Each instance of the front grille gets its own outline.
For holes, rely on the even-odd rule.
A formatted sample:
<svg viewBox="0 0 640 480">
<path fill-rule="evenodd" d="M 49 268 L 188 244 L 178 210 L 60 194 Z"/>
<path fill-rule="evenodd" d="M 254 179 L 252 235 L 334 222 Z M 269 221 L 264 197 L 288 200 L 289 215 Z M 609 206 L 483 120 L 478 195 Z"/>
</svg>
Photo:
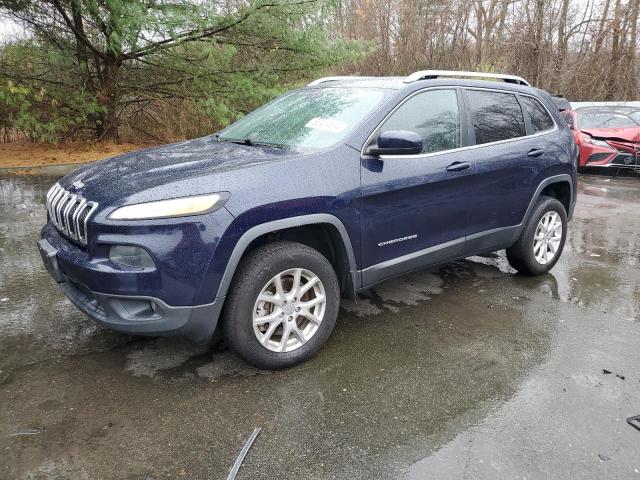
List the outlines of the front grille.
<svg viewBox="0 0 640 480">
<path fill-rule="evenodd" d="M 47 194 L 47 209 L 50 220 L 60 232 L 69 238 L 75 240 L 84 245 L 87 245 L 87 225 L 88 221 L 99 205 L 95 202 L 88 201 L 80 195 L 73 194 L 56 183 Z"/>
</svg>

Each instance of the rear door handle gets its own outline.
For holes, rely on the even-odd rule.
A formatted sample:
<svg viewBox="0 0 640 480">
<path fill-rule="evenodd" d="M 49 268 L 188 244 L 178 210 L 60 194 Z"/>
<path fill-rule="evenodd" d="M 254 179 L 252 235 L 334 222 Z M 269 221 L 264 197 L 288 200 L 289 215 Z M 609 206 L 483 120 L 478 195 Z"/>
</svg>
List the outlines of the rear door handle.
<svg viewBox="0 0 640 480">
<path fill-rule="evenodd" d="M 471 167 L 471 164 L 468 162 L 453 162 L 453 163 L 449 165 L 446 169 L 448 171 L 453 172 L 457 172 L 465 170 Z"/>
<path fill-rule="evenodd" d="M 530 157 L 538 157 L 542 156 L 545 152 L 544 149 L 534 148 L 533 148 L 526 154 Z"/>
</svg>

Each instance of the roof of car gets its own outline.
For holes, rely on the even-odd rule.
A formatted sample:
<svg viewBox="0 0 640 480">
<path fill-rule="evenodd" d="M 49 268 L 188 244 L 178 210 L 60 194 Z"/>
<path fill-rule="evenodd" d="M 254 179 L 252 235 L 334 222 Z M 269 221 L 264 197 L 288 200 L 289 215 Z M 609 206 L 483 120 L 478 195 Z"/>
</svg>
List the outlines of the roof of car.
<svg viewBox="0 0 640 480">
<path fill-rule="evenodd" d="M 507 84 L 516 85 L 531 86 L 528 82 L 521 77 L 509 74 L 499 74 L 491 72 L 454 71 L 446 70 L 421 70 L 404 77 L 346 76 L 340 76 L 324 77 L 311 82 L 308 86 L 360 86 L 401 89 L 409 86 L 415 84 L 442 79 L 475 79 L 473 80 L 465 80 L 465 82 L 473 81 L 499 80 Z"/>
<path fill-rule="evenodd" d="M 393 76 L 385 77 L 351 76 L 343 76 L 325 77 L 312 82 L 307 86 L 319 88 L 344 87 L 378 88 L 411 91 L 421 89 L 427 86 L 457 86 L 476 87 L 500 89 L 531 93 L 531 90 L 538 90 L 529 85 L 524 79 L 516 76 L 474 72 L 426 71 L 421 71 L 406 77 Z"/>
<path fill-rule="evenodd" d="M 600 106 L 585 106 L 576 108 L 576 111 L 583 111 L 604 112 L 627 113 L 633 113 L 637 111 L 640 111 L 640 107 L 628 106 L 621 106 L 605 105 Z"/>
<path fill-rule="evenodd" d="M 384 88 L 391 89 L 400 89 L 406 86 L 403 81 L 403 77 L 361 77 L 355 76 L 353 77 L 331 77 L 327 79 L 318 79 L 323 81 L 312 82 L 307 86 L 314 87 L 318 87 L 322 88 L 329 87 L 346 87 L 344 86 L 355 87 Z"/>
</svg>

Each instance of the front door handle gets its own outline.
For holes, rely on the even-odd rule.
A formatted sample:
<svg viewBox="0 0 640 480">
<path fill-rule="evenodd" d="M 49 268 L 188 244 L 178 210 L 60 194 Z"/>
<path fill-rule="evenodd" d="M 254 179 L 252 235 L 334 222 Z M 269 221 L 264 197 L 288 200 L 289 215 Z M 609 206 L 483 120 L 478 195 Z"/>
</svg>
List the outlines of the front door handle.
<svg viewBox="0 0 640 480">
<path fill-rule="evenodd" d="M 530 157 L 538 157 L 542 156 L 545 152 L 543 149 L 537 148 L 533 148 L 526 154 Z"/>
<path fill-rule="evenodd" d="M 456 161 L 458 162 L 454 162 L 447 167 L 446 170 L 452 172 L 457 172 L 465 170 L 471 167 L 471 164 L 468 162 L 460 162 Z"/>
</svg>

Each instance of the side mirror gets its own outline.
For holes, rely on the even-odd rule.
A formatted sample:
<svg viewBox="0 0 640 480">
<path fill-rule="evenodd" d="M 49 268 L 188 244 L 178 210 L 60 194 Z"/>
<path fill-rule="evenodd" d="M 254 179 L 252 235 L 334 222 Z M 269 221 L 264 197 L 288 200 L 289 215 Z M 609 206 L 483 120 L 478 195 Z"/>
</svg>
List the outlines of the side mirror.
<svg viewBox="0 0 640 480">
<path fill-rule="evenodd" d="M 388 131 L 380 134 L 377 140 L 377 145 L 368 147 L 365 153 L 369 155 L 377 156 L 382 155 L 410 155 L 421 154 L 423 147 L 423 143 L 422 139 L 417 133 L 409 131 L 399 131 Z"/>
</svg>

